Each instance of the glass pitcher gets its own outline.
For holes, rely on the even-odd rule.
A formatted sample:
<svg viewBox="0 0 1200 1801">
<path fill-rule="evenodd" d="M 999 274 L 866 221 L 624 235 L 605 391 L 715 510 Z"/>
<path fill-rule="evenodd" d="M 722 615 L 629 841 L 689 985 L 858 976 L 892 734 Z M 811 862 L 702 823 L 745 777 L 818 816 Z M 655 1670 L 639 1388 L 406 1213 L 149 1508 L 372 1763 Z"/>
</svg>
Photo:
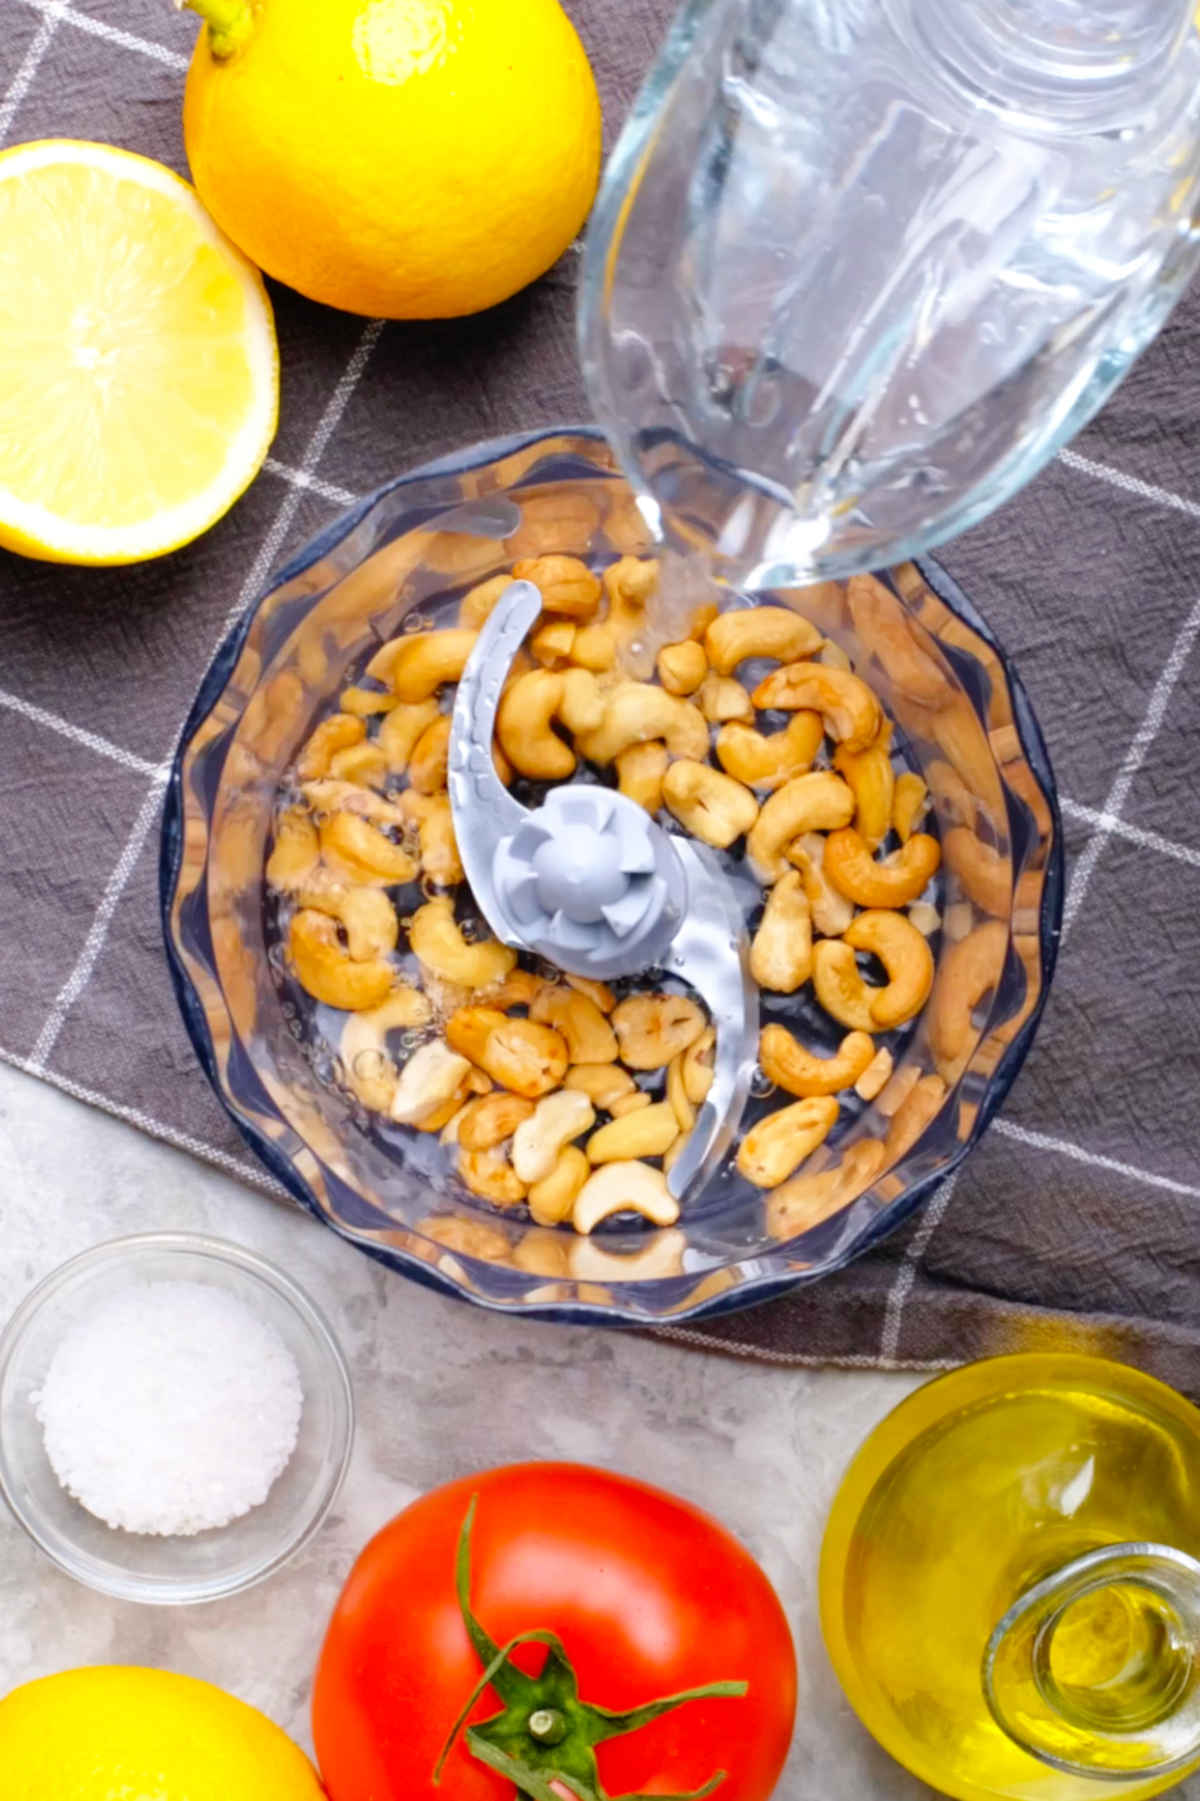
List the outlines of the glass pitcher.
<svg viewBox="0 0 1200 1801">
<path fill-rule="evenodd" d="M 850 574 L 903 560 L 970 526 L 1012 493 L 1087 421 L 1162 323 L 1200 257 L 1195 218 L 1200 157 L 1200 39 L 1193 0 L 689 0 L 678 17 L 611 160 L 586 244 L 580 319 L 581 352 L 591 401 L 654 527 L 701 550 L 727 579 L 755 588 Z"/>
<path fill-rule="evenodd" d="M 885 1419 L 858 1452 L 834 1501 L 821 1557 L 821 1623 L 837 1676 L 863 1722 L 892 1755 L 932 1786 L 963 1801 L 1086 1801 L 1157 1794 L 1200 1765 L 1200 1412 L 1163 1385 L 1123 1365 L 1080 1355 L 1021 1355 L 971 1365 L 925 1386 Z"/>
</svg>

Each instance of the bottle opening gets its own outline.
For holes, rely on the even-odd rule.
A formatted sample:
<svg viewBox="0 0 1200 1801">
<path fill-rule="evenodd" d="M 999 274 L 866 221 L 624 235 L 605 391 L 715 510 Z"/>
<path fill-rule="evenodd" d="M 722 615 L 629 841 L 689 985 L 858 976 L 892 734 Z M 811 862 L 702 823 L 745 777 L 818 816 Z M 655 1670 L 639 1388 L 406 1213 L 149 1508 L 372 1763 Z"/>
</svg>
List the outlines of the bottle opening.
<svg viewBox="0 0 1200 1801">
<path fill-rule="evenodd" d="M 1168 1596 L 1139 1582 L 1107 1582 L 1069 1602 L 1040 1636 L 1035 1651 L 1035 1675 L 1046 1701 L 1066 1718 L 1085 1728 L 1102 1732 L 1143 1732 L 1168 1719 L 1183 1704 L 1196 1673 L 1188 1625 Z"/>
<path fill-rule="evenodd" d="M 1168 1546 L 1118 1544 L 1077 1558 L 1021 1595 L 993 1632 L 984 1661 L 984 1689 L 993 1717 L 1010 1737 L 1041 1760 L 1071 1773 L 1116 1777 L 1164 1775 L 1200 1756 L 1200 1562 Z"/>
</svg>

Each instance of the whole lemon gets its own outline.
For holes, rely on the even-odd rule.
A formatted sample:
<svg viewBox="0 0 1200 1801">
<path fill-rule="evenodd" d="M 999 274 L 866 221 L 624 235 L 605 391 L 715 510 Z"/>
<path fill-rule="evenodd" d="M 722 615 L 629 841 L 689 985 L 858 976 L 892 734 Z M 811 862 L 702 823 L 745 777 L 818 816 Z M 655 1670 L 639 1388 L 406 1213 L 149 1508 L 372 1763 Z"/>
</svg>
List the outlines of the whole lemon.
<svg viewBox="0 0 1200 1801">
<path fill-rule="evenodd" d="M 310 1761 L 281 1730 L 254 1709 L 204 1681 L 147 1669 L 108 1666 L 74 1670 L 23 1685 L 0 1702 L 0 1801 L 322 1801 L 323 1793 Z"/>
<path fill-rule="evenodd" d="M 396 318 L 450 317 L 478 311 L 509 297 L 549 268 L 577 234 L 590 208 L 599 176 L 602 116 L 592 72 L 575 30 L 556 0 L 188 0 L 207 19 L 191 63 L 184 102 L 184 135 L 195 186 L 220 227 L 263 271 L 314 299 L 351 312 Z"/>
</svg>

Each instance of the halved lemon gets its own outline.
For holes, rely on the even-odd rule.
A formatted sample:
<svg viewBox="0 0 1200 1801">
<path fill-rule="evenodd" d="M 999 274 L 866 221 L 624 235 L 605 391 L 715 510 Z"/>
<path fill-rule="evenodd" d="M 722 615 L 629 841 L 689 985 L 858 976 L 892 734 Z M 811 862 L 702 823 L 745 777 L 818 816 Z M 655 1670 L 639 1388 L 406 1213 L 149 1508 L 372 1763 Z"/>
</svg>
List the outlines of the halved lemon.
<svg viewBox="0 0 1200 1801">
<path fill-rule="evenodd" d="M 278 355 L 270 303 L 257 270 L 223 237 L 188 184 L 154 160 L 95 143 L 51 139 L 0 151 L 0 546 L 49 561 L 117 565 L 159 556 L 194 539 L 226 512 L 259 470 L 275 431 L 278 406 Z"/>
</svg>

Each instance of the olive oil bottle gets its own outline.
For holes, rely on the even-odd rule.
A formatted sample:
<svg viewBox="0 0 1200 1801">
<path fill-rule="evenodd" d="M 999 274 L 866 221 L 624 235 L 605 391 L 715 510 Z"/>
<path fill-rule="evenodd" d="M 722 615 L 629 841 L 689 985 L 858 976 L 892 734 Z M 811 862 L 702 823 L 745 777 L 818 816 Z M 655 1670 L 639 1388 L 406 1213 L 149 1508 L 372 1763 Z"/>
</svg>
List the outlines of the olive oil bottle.
<svg viewBox="0 0 1200 1801">
<path fill-rule="evenodd" d="M 974 1364 L 928 1384 L 885 1419 L 860 1450 L 842 1482 L 827 1526 L 821 1565 L 822 1625 L 835 1671 L 864 1724 L 892 1755 L 931 1786 L 964 1801 L 1092 1801 L 1157 1794 L 1200 1765 L 1200 1412 L 1162 1384 L 1120 1364 L 1079 1355 L 1021 1355 Z"/>
</svg>

